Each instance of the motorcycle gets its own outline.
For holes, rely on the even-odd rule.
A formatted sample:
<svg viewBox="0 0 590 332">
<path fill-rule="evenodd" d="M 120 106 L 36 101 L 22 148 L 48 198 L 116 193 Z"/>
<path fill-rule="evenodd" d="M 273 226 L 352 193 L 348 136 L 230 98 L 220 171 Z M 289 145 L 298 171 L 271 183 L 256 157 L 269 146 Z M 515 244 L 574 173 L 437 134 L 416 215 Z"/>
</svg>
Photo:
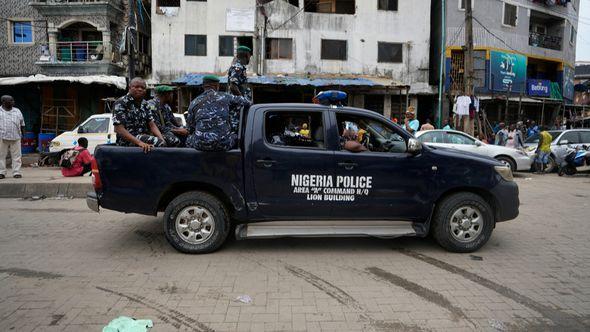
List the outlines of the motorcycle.
<svg viewBox="0 0 590 332">
<path fill-rule="evenodd" d="M 576 148 L 568 147 L 563 161 L 560 165 L 558 173 L 559 176 L 568 175 L 568 176 L 575 175 L 577 172 L 590 170 L 590 151 L 588 147 L 584 145 L 584 146 L 580 148 Z"/>
</svg>

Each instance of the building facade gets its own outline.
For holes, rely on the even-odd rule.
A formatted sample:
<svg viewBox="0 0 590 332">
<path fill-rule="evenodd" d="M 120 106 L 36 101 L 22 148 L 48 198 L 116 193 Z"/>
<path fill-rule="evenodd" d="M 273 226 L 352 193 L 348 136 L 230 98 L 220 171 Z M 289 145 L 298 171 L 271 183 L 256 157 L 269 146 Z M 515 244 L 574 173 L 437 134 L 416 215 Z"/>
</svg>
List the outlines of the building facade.
<svg viewBox="0 0 590 332">
<path fill-rule="evenodd" d="M 145 76 L 151 71 L 149 1 L 132 0 L 7 0 L 0 3 L 4 21 L 0 26 L 0 89 L 3 94 L 11 94 L 26 117 L 27 130 L 37 133 L 59 133 L 72 128 L 91 114 L 100 113 L 105 109 L 104 98 L 121 96 L 124 92 L 126 75 Z M 133 67 L 129 72 L 129 54 L 134 54 Z"/>
<path fill-rule="evenodd" d="M 349 91 L 349 104 L 368 108 L 388 116 L 399 117 L 409 103 L 430 111 L 434 89 L 429 84 L 430 44 L 430 1 L 330 0 L 290 0 L 258 1 L 254 0 L 179 1 L 159 0 L 152 2 L 153 60 L 153 81 L 167 83 L 192 73 L 214 73 L 225 76 L 232 62 L 235 48 L 241 44 L 253 48 L 253 57 L 248 72 L 259 77 L 253 80 L 255 102 L 310 101 L 316 91 L 333 88 Z M 320 79 L 332 81 L 333 85 L 318 84 Z M 186 95 L 180 103 L 181 107 L 187 106 Z M 298 85 L 285 86 L 297 78 Z"/>
<path fill-rule="evenodd" d="M 489 118 L 494 121 L 512 121 L 528 119 L 549 123 L 562 113 L 566 106 L 574 101 L 574 69 L 577 27 L 579 14 L 579 0 L 560 0 L 556 1 L 534 0 L 471 0 L 473 11 L 474 67 L 475 94 L 479 97 Z M 446 44 L 445 53 L 446 61 L 445 90 L 447 94 L 446 112 L 448 112 L 455 97 L 465 92 L 464 81 L 465 9 L 465 0 L 446 0 Z M 440 24 L 441 18 L 434 17 L 434 24 Z M 436 39 L 441 38 L 440 31 L 434 34 Z"/>
</svg>

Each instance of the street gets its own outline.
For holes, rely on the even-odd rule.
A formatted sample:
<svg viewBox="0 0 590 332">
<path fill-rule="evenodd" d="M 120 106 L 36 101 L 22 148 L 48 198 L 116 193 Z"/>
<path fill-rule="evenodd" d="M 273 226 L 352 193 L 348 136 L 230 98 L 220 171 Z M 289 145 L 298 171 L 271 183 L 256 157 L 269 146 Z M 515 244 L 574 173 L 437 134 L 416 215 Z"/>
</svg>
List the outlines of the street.
<svg viewBox="0 0 590 332">
<path fill-rule="evenodd" d="M 588 222 L 590 176 L 562 177 L 520 174 L 515 178 L 520 187 L 521 214 L 516 220 L 498 224 L 491 239 L 483 249 L 473 254 L 454 254 L 446 252 L 429 239 L 407 238 L 388 240 L 365 238 L 328 239 L 290 239 L 230 241 L 216 253 L 199 256 L 179 254 L 165 241 L 160 218 L 103 211 L 99 214 L 93 213 L 82 199 L 29 201 L 0 199 L 0 331 L 99 331 L 111 320 L 121 315 L 154 321 L 153 331 L 449 331 L 512 331 L 555 330 L 580 331 L 590 329 L 590 226 Z"/>
</svg>

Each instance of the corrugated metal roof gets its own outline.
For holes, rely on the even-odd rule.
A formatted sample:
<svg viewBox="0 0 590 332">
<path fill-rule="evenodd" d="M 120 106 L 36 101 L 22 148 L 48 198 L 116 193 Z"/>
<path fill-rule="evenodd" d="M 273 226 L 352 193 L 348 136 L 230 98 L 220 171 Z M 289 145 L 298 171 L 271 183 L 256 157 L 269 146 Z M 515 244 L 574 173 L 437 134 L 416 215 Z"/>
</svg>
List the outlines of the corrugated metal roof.
<svg viewBox="0 0 590 332">
<path fill-rule="evenodd" d="M 579 65 L 575 67 L 575 76 L 578 77 L 590 77 L 590 65 Z"/>
<path fill-rule="evenodd" d="M 248 83 L 258 85 L 275 85 L 298 86 L 312 86 L 316 87 L 335 86 L 362 86 L 377 87 L 394 86 L 393 80 L 389 86 L 383 83 L 382 79 L 373 81 L 373 80 L 365 78 L 304 78 L 292 76 L 253 76 L 248 78 Z M 202 79 L 207 74 L 188 74 L 171 82 L 175 84 L 191 86 L 198 86 L 202 85 Z M 227 84 L 227 76 L 220 77 L 220 83 Z"/>
</svg>

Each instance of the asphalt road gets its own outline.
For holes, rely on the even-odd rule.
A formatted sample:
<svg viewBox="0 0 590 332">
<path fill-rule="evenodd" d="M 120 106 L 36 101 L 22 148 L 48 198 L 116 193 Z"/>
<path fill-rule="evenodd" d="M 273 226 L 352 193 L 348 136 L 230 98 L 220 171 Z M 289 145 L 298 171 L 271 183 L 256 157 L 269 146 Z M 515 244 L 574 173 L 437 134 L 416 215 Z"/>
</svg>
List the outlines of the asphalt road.
<svg viewBox="0 0 590 332">
<path fill-rule="evenodd" d="M 475 254 L 452 254 L 444 251 L 428 239 L 405 238 L 394 240 L 366 239 L 291 239 L 230 241 L 217 253 L 201 256 L 179 254 L 166 243 L 159 218 L 123 214 L 106 211 L 96 214 L 87 209 L 83 200 L 20 201 L 13 199 L 0 199 L 0 331 L 99 331 L 111 320 L 121 315 L 154 320 L 154 331 L 285 331 L 300 330 L 323 331 L 429 331 L 590 330 L 590 177 L 559 178 L 555 175 L 543 176 L 526 175 L 517 178 L 521 191 L 521 215 L 514 221 L 498 224 L 489 244 Z M 248 295 L 252 303 L 244 303 L 236 299 Z"/>
</svg>

